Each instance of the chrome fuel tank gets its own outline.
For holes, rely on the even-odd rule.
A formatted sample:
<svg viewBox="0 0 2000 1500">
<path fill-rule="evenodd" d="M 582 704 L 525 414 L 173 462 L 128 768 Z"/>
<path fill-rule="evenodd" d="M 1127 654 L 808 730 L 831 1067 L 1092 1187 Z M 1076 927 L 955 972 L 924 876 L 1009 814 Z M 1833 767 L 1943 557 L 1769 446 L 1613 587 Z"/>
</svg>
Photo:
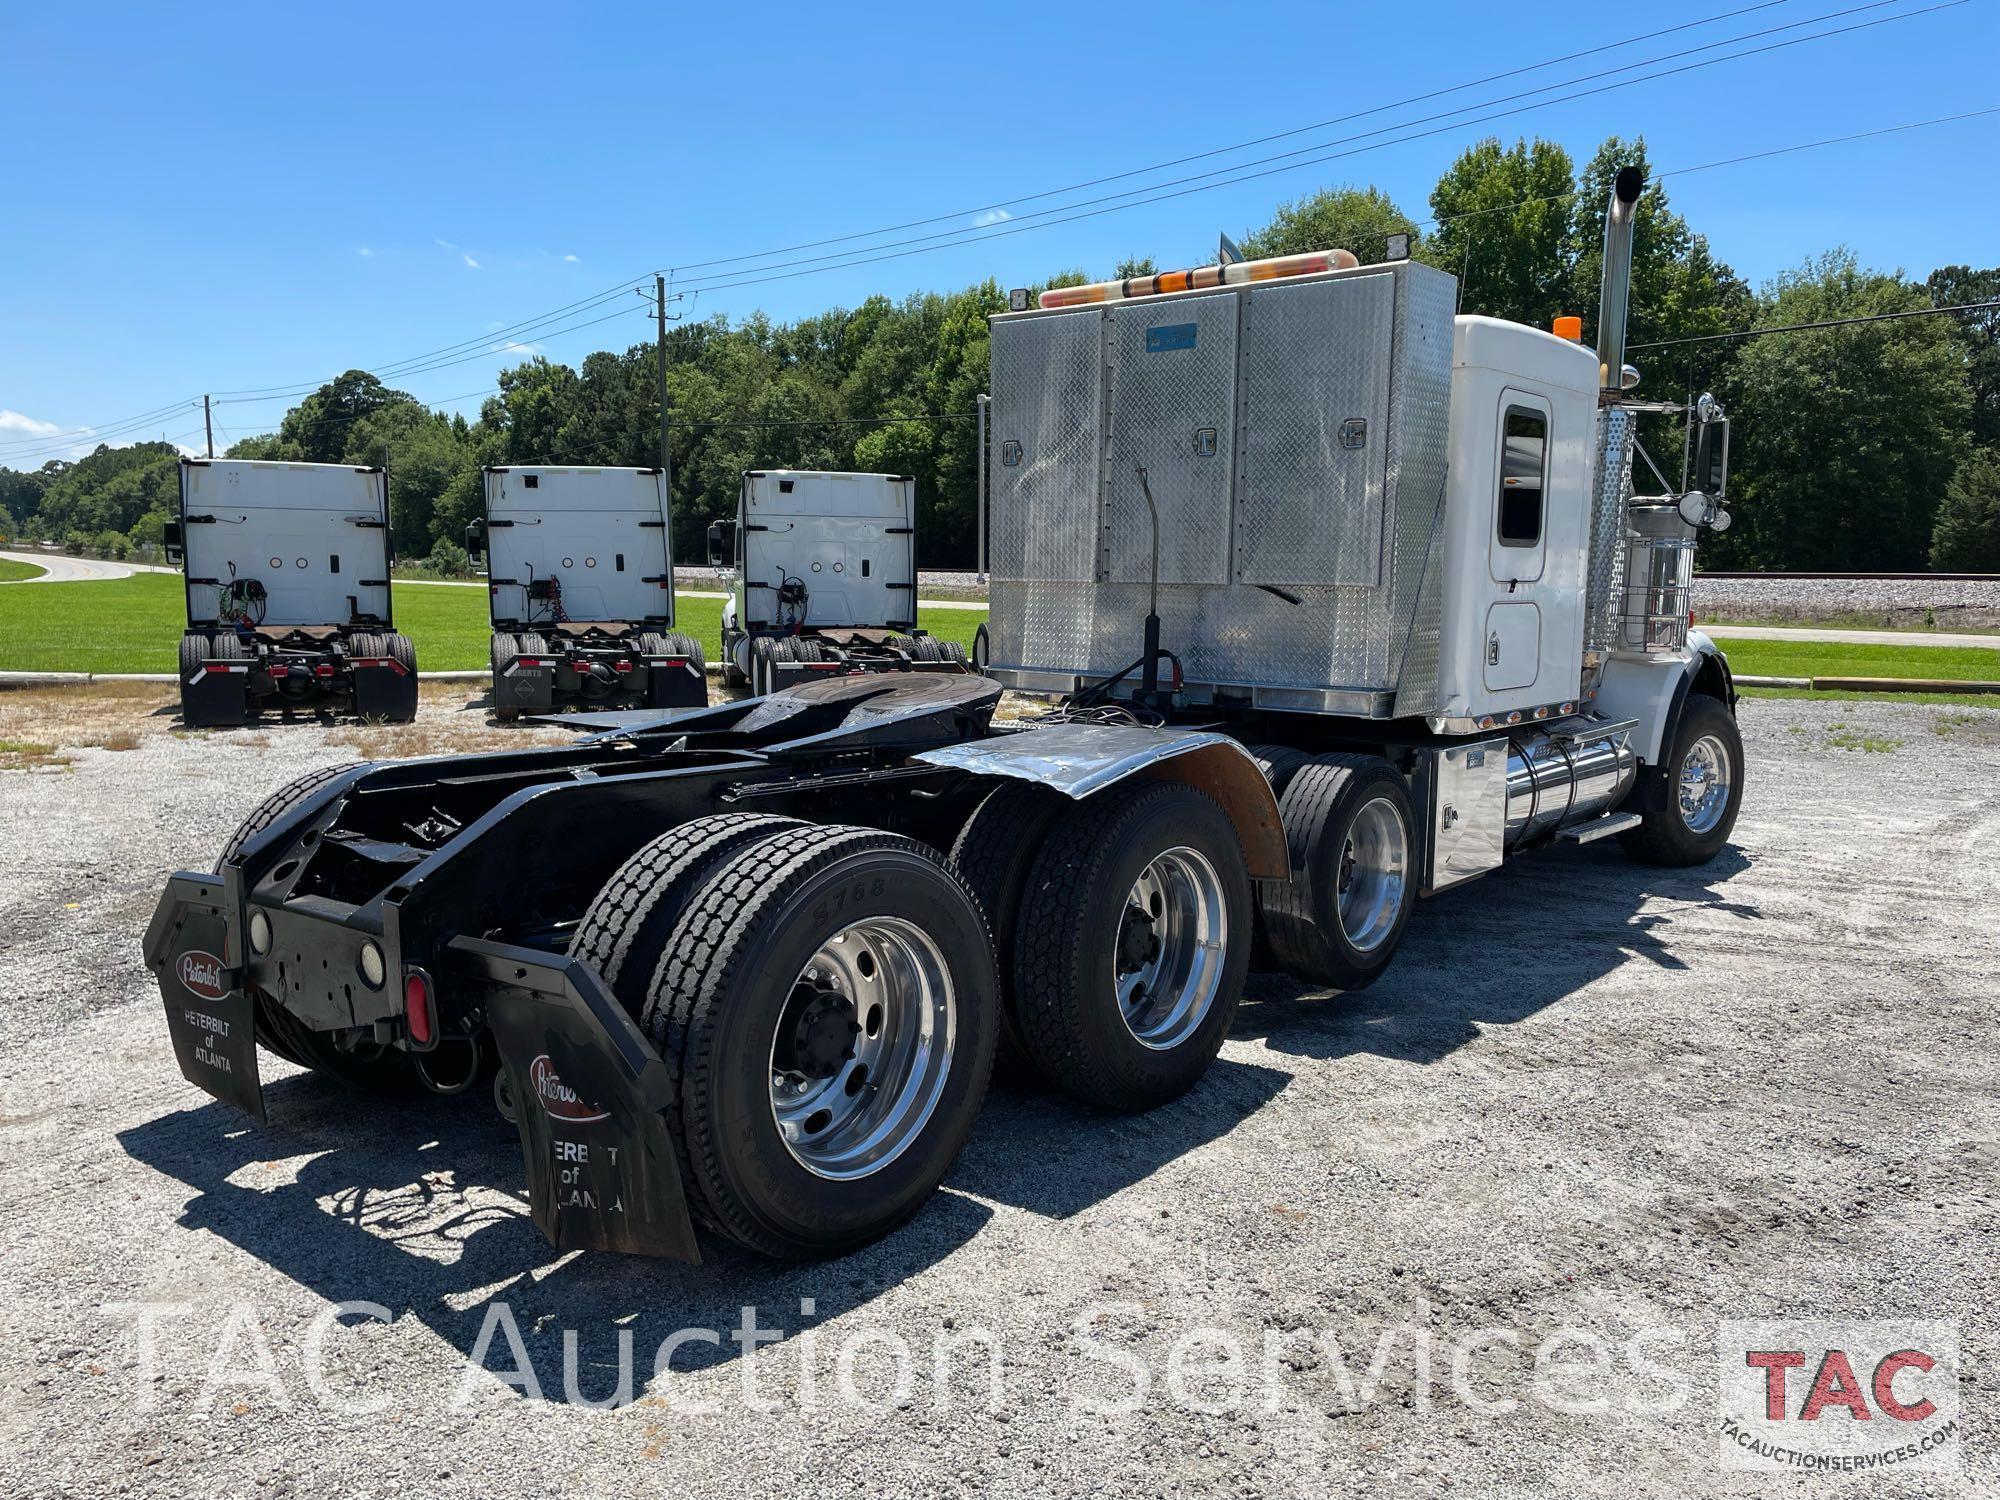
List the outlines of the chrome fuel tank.
<svg viewBox="0 0 2000 1500">
<path fill-rule="evenodd" d="M 1509 852 L 1553 837 L 1559 830 L 1611 810 L 1629 790 L 1637 774 L 1638 758 L 1629 741 L 1633 725 L 1586 718 L 1573 718 L 1509 736 L 1504 846 Z"/>
</svg>

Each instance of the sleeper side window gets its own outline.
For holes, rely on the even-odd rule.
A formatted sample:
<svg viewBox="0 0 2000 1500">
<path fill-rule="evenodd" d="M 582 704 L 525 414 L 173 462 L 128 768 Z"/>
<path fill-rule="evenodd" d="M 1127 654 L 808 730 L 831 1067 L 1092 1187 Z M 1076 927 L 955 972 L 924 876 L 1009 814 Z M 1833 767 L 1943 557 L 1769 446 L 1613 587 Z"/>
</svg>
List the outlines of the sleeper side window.
<svg viewBox="0 0 2000 1500">
<path fill-rule="evenodd" d="M 1500 485 L 1498 501 L 1498 537 L 1502 546 L 1535 547 L 1541 540 L 1543 524 L 1544 491 L 1547 467 L 1547 417 L 1539 411 L 1511 405 L 1504 411 Z"/>
</svg>

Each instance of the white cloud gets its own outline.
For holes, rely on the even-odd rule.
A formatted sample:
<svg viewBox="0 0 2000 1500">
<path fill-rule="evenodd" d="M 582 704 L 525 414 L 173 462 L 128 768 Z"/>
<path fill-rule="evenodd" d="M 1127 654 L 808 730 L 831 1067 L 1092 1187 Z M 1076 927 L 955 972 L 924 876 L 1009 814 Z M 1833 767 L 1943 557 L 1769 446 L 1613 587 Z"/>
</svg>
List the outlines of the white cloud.
<svg viewBox="0 0 2000 1500">
<path fill-rule="evenodd" d="M 972 222 L 975 227 L 987 227 L 1004 222 L 1011 219 L 1012 215 L 1004 209 L 994 208 L 982 212 L 975 216 Z"/>
<path fill-rule="evenodd" d="M 466 266 L 473 269 L 480 269 L 480 262 L 474 258 L 471 254 L 461 252 L 461 258 Z"/>
<path fill-rule="evenodd" d="M 59 424 L 38 420 L 9 409 L 0 409 L 0 432 L 16 433 L 26 437 L 41 436 L 58 432 L 62 430 Z"/>
<path fill-rule="evenodd" d="M 497 352 L 531 355 L 542 352 L 543 346 L 538 344 L 509 341 L 503 345 Z"/>
<path fill-rule="evenodd" d="M 491 332 L 497 331 L 506 325 L 502 322 L 498 320 L 493 320 L 488 322 L 485 326 L 486 331 Z"/>
<path fill-rule="evenodd" d="M 454 243 L 442 238 L 434 238 L 434 243 L 441 248 L 458 255 L 466 266 L 473 269 L 481 269 L 480 262 L 470 253 Z"/>
<path fill-rule="evenodd" d="M 357 253 L 362 257 L 372 257 L 373 253 L 372 247 L 362 246 L 357 248 Z"/>
<path fill-rule="evenodd" d="M 579 257 L 573 254 L 565 254 L 560 258 L 567 263 L 578 263 Z"/>
</svg>

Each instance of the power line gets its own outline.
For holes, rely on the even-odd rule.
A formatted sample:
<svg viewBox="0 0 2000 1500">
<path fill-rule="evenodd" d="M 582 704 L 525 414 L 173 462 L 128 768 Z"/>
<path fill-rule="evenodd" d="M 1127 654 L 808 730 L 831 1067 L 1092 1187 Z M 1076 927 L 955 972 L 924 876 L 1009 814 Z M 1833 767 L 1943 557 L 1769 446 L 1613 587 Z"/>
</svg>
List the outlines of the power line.
<svg viewBox="0 0 2000 1500">
<path fill-rule="evenodd" d="M 942 240 L 947 242 L 891 253 L 862 256 L 858 251 L 851 254 L 844 251 L 840 256 L 813 257 L 813 261 L 826 261 L 835 263 L 815 266 L 804 269 L 784 270 L 785 265 L 802 263 L 779 263 L 766 267 L 748 267 L 742 272 L 731 272 L 703 281 L 698 280 L 692 289 L 698 292 L 704 286 L 712 290 L 722 290 L 737 287 L 762 284 L 772 281 L 791 279 L 824 271 L 838 270 L 895 259 L 958 245 L 982 242 L 987 239 L 995 239 L 1037 228 L 1051 227 L 1056 224 L 1073 222 L 1127 209 L 1170 200 L 1221 187 L 1236 185 L 1278 173 L 1322 164 L 1326 162 L 1440 134 L 1446 130 L 1484 123 L 1549 105 L 1563 103 L 1616 89 L 1675 75 L 1794 46 L 1807 42 L 1850 33 L 1957 7 L 1968 0 L 1945 0 L 1945 3 L 1935 4 L 1922 9 L 1851 26 L 1831 29 L 1697 62 L 1689 63 L 1657 72 L 1581 90 L 1574 93 L 1519 106 L 1474 119 L 1457 121 L 1450 125 L 1404 135 L 1393 140 L 1381 141 L 1349 151 L 1340 151 L 1296 161 L 1288 161 L 1286 165 L 1271 166 L 1262 171 L 1251 172 L 1244 169 L 1268 162 L 1277 162 L 1341 142 L 1323 142 L 1279 155 L 1166 182 L 1107 196 L 1107 198 L 1060 206 L 1027 217 L 1043 220 L 1037 223 L 1018 223 L 1012 220 L 1005 221 L 1004 225 L 976 226 L 950 234 L 920 237 L 925 240 Z M 1088 182 L 1005 201 L 1012 203 L 1031 201 L 1041 198 L 1060 195 L 1080 188 L 1149 173 L 1177 164 L 1247 148 L 1253 145 L 1322 128 L 1326 125 L 1380 113 L 1412 103 L 1442 96 L 1503 78 L 1517 76 L 1578 58 L 1616 49 L 1620 47 L 1732 18 L 1736 16 L 1774 7 L 1789 0 L 1768 0 L 1767 4 L 1754 5 L 1723 13 L 1702 20 L 1643 34 L 1618 42 L 1603 44 L 1597 47 L 1493 75 L 1467 83 L 1435 91 L 1393 104 L 1378 106 L 1333 120 L 1278 133 L 1251 141 L 1198 153 L 1169 162 L 1094 179 Z M 402 379 L 408 376 L 463 363 L 468 363 L 508 351 L 490 347 L 493 340 L 537 329 L 567 313 L 595 307 L 634 288 L 638 281 L 637 277 L 608 290 L 577 301 L 533 318 L 492 331 L 482 337 L 444 346 L 425 354 L 412 356 L 380 367 L 377 374 L 386 373 L 390 379 Z M 1706 44 L 1692 50 L 1708 50 L 1716 47 L 1731 46 L 1738 42 L 1783 31 L 1817 24 L 1824 21 L 1883 7 L 1887 4 L 1898 3 L 1898 0 L 1876 0 L 1876 3 L 1854 7 L 1846 10 L 1827 13 L 1807 20 Z M 271 387 L 226 393 L 224 398 L 237 403 L 266 400 L 291 399 L 309 394 L 319 388 L 319 383 L 289 387 Z M 904 225 L 853 234 L 806 244 L 792 248 L 805 248 L 854 240 L 872 238 L 900 227 L 914 227 L 954 217 L 958 215 L 941 215 L 928 219 L 909 221 Z M 1379 135 L 1390 131 L 1405 130 L 1411 125 L 1450 115 L 1464 114 L 1470 110 L 1484 108 L 1485 104 L 1475 104 L 1414 121 L 1408 121 L 1345 139 L 1358 140 L 1370 135 Z M 1729 161 L 1704 164 L 1693 168 L 1675 169 L 1680 172 L 1707 170 L 1712 167 L 1731 164 L 1735 160 L 1751 160 L 1760 155 L 1777 155 L 1789 151 L 1809 149 L 1813 146 L 1834 143 L 1834 141 L 1810 143 L 1803 146 L 1781 148 L 1768 153 L 1759 153 Z M 48 443 L 58 447 L 70 445 L 54 434 L 43 434 L 31 439 L 2 440 L 9 446 L 34 446 Z M 545 330 L 541 337 L 554 337 L 599 323 L 609 321 L 619 315 L 614 313 L 605 317 L 574 323 L 561 328 Z M 753 253 L 721 260 L 693 263 L 695 265 L 716 265 L 758 259 L 785 252 L 773 250 Z M 1508 102 L 1566 87 L 1569 84 L 1553 84 L 1484 103 Z M 1869 135 L 1890 133 L 1897 130 L 1920 128 L 1925 125 L 1945 122 L 1941 120 L 1932 122 L 1918 122 L 1905 126 L 1889 127 L 1880 132 L 1865 132 L 1852 137 L 1833 138 L 1834 140 L 1859 139 Z M 1612 71 L 1628 71 L 1634 68 L 1644 67 L 1663 59 L 1655 58 L 1636 63 L 1622 65 Z M 1108 203 L 1111 205 L 1086 212 L 1074 213 L 1068 210 L 1088 207 L 1092 203 Z M 458 358 L 443 358 L 475 345 L 488 346 L 476 349 L 471 353 Z M 1183 183 L 1199 185 L 1181 187 L 1179 191 L 1161 192 L 1157 189 L 1172 187 Z M 1968 115 L 1947 117 L 1953 119 L 1969 118 L 1994 111 L 1975 111 Z M 160 408 L 138 420 L 144 422 L 162 411 L 175 408 Z M 1133 202 L 1115 203 L 1110 200 L 1132 197 Z M 75 429 L 86 436 L 101 435 L 84 429 Z M 864 249 L 893 249 L 891 246 L 864 247 Z M 752 274 L 765 271 L 780 272 L 772 275 Z M 1223 180 L 1204 182 L 1205 178 L 1219 178 Z M 1441 223 L 1447 221 L 1431 220 L 1425 223 Z M 1482 214 L 1496 210 L 1481 210 Z M 1685 53 L 1672 54 L 1681 57 Z M 988 205 L 995 208 L 1002 205 Z M 1569 80 L 1573 83 L 1581 80 Z"/>
<path fill-rule="evenodd" d="M 1167 193 L 1144 189 L 1153 195 L 1072 214 L 1050 209 L 1049 214 L 1063 213 L 1060 217 L 1031 216 L 1042 220 L 1034 223 L 1009 221 L 1005 224 L 957 232 L 960 236 L 944 243 L 844 259 L 835 264 L 821 265 L 769 275 L 744 275 L 735 279 L 700 282 L 699 288 L 712 291 L 738 288 L 850 268 L 987 241 L 1175 199 L 1375 151 L 1556 104 L 1564 103 L 1627 87 L 1836 36 L 1879 27 L 1966 5 L 1970 0 L 1944 0 L 1920 10 L 1828 30 L 1640 76 L 1580 90 L 1572 93 L 1418 131 L 1397 138 L 1248 172 L 1235 168 L 1225 169 L 1239 174 L 1212 182 L 1200 182 L 1199 178 L 1217 176 L 1215 172 L 1177 181 L 1197 183 Z M 1871 9 L 1896 0 L 1877 0 L 1877 4 L 1858 8 Z M 1834 12 L 1820 20 L 1854 12 Z M 1154 187 L 1169 187 L 1173 183 L 1161 183 Z M 1132 197 L 1123 193 L 1113 197 Z M 1085 207 L 1082 203 L 1067 207 Z"/>
<path fill-rule="evenodd" d="M 1358 119 L 1469 89 L 1485 83 L 1529 73 L 1570 61 L 1711 24 L 1785 4 L 1790 0 L 1765 0 L 1765 3 L 1742 7 L 1700 20 L 1641 34 L 1491 75 L 1467 82 L 1332 119 L 1217 148 L 1145 167 L 1130 170 L 1062 188 L 1049 190 L 1006 201 L 1011 204 L 1057 196 L 1089 186 L 1146 174 L 1187 162 L 1225 154 L 1267 142 L 1311 132 L 1335 124 Z M 505 352 L 482 348 L 475 349 L 474 345 L 489 345 L 493 340 L 506 336 L 529 333 L 567 313 L 599 305 L 636 287 L 642 278 L 634 278 L 602 292 L 533 318 L 491 332 L 484 337 L 466 340 L 402 360 L 367 368 L 379 378 L 394 380 L 443 366 L 425 362 L 437 357 L 468 349 L 473 351 L 466 361 L 446 361 L 451 362 L 468 362 L 492 352 Z M 1111 201 L 1141 193 L 1150 193 L 1159 188 L 1240 171 L 1244 168 L 1323 148 L 1331 144 L 1341 144 L 1345 141 L 1324 142 L 1276 157 L 1267 158 L 1164 183 L 1154 184 L 1147 188 L 1111 195 L 1104 198 L 1066 205 L 1026 217 L 1039 218 L 1073 209 Z M 1704 44 L 1694 50 L 1698 51 L 1733 45 L 1739 42 L 1816 24 L 1822 21 L 1898 3 L 1902 0 L 1871 0 L 1871 3 L 1821 15 L 1801 21 Z M 1369 135 L 1382 134 L 1386 130 L 1397 130 L 1481 108 L 1496 102 L 1509 102 L 1560 89 L 1583 80 L 1575 79 L 1563 83 L 1553 84 L 1450 111 L 1344 139 L 1349 141 L 1364 139 Z M 325 382 L 317 381 L 309 383 L 298 383 L 294 386 L 278 386 L 217 393 L 227 398 L 243 399 L 287 397 L 308 394 Z M 805 248 L 860 239 L 871 239 L 903 227 L 915 227 L 960 216 L 952 213 L 910 222 L 904 225 L 860 232 L 790 248 Z M 763 259 L 788 252 L 785 248 L 756 252 L 704 262 L 697 262 L 677 270 Z M 795 271 L 784 277 L 759 277 L 748 280 L 709 279 L 697 285 L 712 285 L 714 289 L 725 289 L 730 286 L 751 285 L 774 279 L 792 279 L 796 275 L 809 273 Z M 997 235 L 979 235 L 967 230 L 958 230 L 947 234 L 919 237 L 919 240 L 940 240 L 957 243 L 968 243 Z M 870 264 L 882 259 L 895 258 L 888 256 L 874 256 L 861 260 L 843 260 L 835 256 L 814 257 L 815 261 L 840 261 L 840 264 L 828 265 L 825 269 L 840 269 L 847 265 Z M 744 273 L 724 273 L 724 277 L 744 275 L 759 271 L 782 270 L 797 263 L 777 263 L 763 267 L 746 267 Z M 1625 71 L 1648 66 L 1668 58 L 1669 53 L 1657 57 L 1623 65 L 1612 71 Z M 1051 221 L 1055 223 L 1073 222 L 1075 218 L 1094 215 L 1071 215 Z M 1158 198 L 1147 198 L 1128 206 L 1141 206 L 1145 202 L 1162 201 Z M 547 337 L 570 329 L 549 330 Z M 869 249 L 889 249 L 894 245 L 867 247 Z M 1643 79 L 1626 80 L 1632 82 L 1647 81 Z M 1965 0 L 1953 0 L 1953 3 L 1965 3 Z M 1731 59 L 1721 58 L 1710 61 L 1725 61 Z M 1300 166 L 1314 164 L 1301 161 Z M 988 205 L 989 209 L 1005 205 Z M 1560 99 L 1543 102 L 1565 102 Z M 1020 232 L 1024 225 L 1011 232 Z M 575 324 L 571 328 L 589 325 Z M 1738 56 L 1754 55 L 1747 52 Z M 1681 56 L 1686 54 L 1678 53 L 1670 56 Z M 1165 196 L 1183 196 L 1178 193 Z M 1246 177 L 1234 180 L 1251 180 Z"/>
<path fill-rule="evenodd" d="M 1023 204 L 1124 180 L 1335 126 L 1591 56 L 1785 4 L 1790 0 L 1769 0 L 1679 25 L 1637 35 L 1326 120 L 1051 189 L 883 227 L 771 249 L 679 265 L 672 269 L 683 272 L 792 253 L 1008 209 Z"/>
<path fill-rule="evenodd" d="M 1904 319 L 1957 313 L 1982 311 L 2000 308 L 2000 298 L 1982 302 L 1941 307 L 1924 308 L 1845 318 L 1766 327 L 1742 331 L 1695 336 L 1627 345 L 1631 351 L 1755 338 L 1770 334 L 1839 328 Z"/>
</svg>

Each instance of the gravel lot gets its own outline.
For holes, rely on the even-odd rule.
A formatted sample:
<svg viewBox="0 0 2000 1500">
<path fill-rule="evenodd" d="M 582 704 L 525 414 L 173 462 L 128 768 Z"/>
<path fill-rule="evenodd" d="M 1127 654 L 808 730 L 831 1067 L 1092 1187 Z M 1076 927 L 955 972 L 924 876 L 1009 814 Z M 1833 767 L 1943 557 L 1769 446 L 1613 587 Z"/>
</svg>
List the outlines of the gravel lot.
<svg viewBox="0 0 2000 1500">
<path fill-rule="evenodd" d="M 1828 580 L 1696 578 L 1692 602 L 1699 618 L 1722 622 L 1834 620 L 1877 623 L 1886 626 L 1951 630 L 2000 628 L 2000 580 Z"/>
<path fill-rule="evenodd" d="M 0 1494 L 41 1495 L 875 1495 L 1706 1494 L 1765 1493 L 1772 1481 L 1717 1467 L 1716 1321 L 1797 1314 L 1957 1320 L 1965 1469 L 1870 1477 L 1869 1493 L 1994 1494 L 2000 1135 L 1994 995 L 2000 976 L 2000 712 L 1864 703 L 1746 702 L 1751 784 L 1734 847 L 1704 871 L 1644 872 L 1604 845 L 1541 854 L 1423 908 L 1389 977 L 1362 995 L 1323 998 L 1259 977 L 1218 1066 L 1190 1097 L 1145 1117 L 1112 1120 L 998 1085 L 945 1194 L 889 1241 L 835 1264 L 784 1269 L 717 1249 L 704 1267 L 551 1253 L 524 1216 L 518 1143 L 482 1100 L 362 1104 L 266 1058 L 269 1127 L 232 1117 L 178 1077 L 138 943 L 164 873 L 205 864 L 252 801 L 305 769 L 353 757 L 351 734 L 308 724 L 185 738 L 136 691 L 123 702 L 134 748 L 80 748 L 103 724 L 55 693 L 0 699 L 0 738 L 40 716 L 53 755 L 0 778 L 12 856 L 0 871 L 0 1037 L 14 1061 L 0 1078 L 0 1321 Z M 1607 1414 L 1562 1413 L 1531 1397 L 1533 1350 L 1564 1327 L 1625 1345 L 1642 1328 L 1661 1373 L 1583 1370 L 1577 1347 L 1551 1356 L 1551 1390 L 1609 1395 Z M 564 1332 L 575 1336 L 583 1395 L 612 1394 L 621 1332 L 636 1344 L 637 1400 L 601 1413 L 564 1402 Z M 512 1370 L 511 1327 L 540 1379 L 539 1398 L 466 1369 L 488 1323 L 487 1369 Z M 1206 1327 L 1251 1351 L 1239 1395 L 1213 1343 L 1176 1366 L 1172 1348 Z M 1452 1350 L 1479 1328 L 1511 1333 L 1469 1358 L 1463 1383 L 1478 1402 L 1520 1401 L 1490 1416 L 1453 1391 Z M 436 744 L 466 734 L 463 705 L 438 696 L 419 727 Z M 727 1337 L 747 1306 L 783 1337 L 747 1355 Z M 1359 1389 L 1379 1331 L 1407 1323 L 1377 1389 Z M 661 1341 L 690 1327 L 724 1335 L 684 1344 L 648 1383 Z M 997 1397 L 972 1338 L 985 1331 L 1001 1351 Z M 328 1319 L 346 1301 L 376 1302 L 387 1321 Z M 1135 1358 L 1151 1386 L 1135 1410 L 1095 1411 L 1136 1390 Z M 1432 1337 L 1431 1381 L 1416 1374 L 1415 1328 Z M 894 1339 L 915 1359 L 899 1395 Z"/>
</svg>

